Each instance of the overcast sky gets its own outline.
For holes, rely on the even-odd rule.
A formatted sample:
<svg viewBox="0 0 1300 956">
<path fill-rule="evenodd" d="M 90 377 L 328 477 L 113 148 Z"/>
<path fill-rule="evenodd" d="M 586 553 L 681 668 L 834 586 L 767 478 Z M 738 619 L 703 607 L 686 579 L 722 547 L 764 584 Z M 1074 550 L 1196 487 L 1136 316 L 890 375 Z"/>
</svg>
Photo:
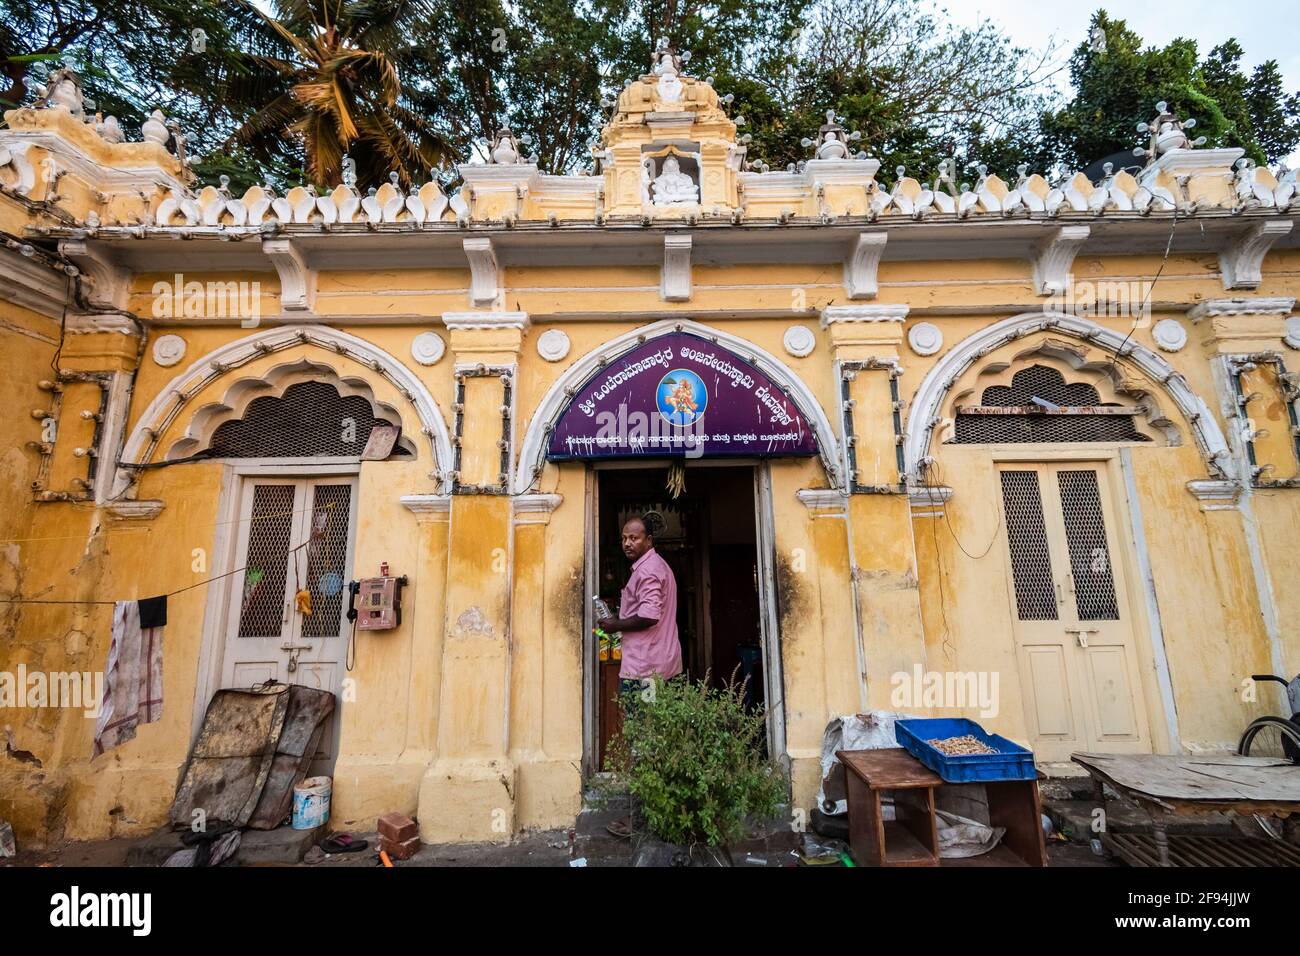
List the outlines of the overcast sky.
<svg viewBox="0 0 1300 956">
<path fill-rule="evenodd" d="M 1227 37 L 1236 37 L 1244 51 L 1243 63 L 1249 70 L 1264 60 L 1277 59 L 1289 92 L 1300 91 L 1300 0 L 1274 0 L 1257 6 L 1241 0 L 1134 0 L 1121 5 L 1074 0 L 951 0 L 945 5 L 955 21 L 972 26 L 991 19 L 1018 45 L 1041 50 L 1053 37 L 1062 47 L 1062 61 L 1085 36 L 1094 10 L 1106 9 L 1114 19 L 1122 19 L 1150 46 L 1164 46 L 1180 36 L 1196 40 L 1202 55 Z M 1062 86 L 1069 85 L 1066 71 L 1057 75 Z"/>
<path fill-rule="evenodd" d="M 1073 48 L 1086 37 L 1092 13 L 1105 8 L 1113 18 L 1126 20 L 1128 27 L 1142 37 L 1146 46 L 1164 46 L 1178 37 L 1194 39 L 1202 55 L 1226 38 L 1236 37 L 1244 52 L 1242 66 L 1247 73 L 1264 60 L 1277 60 L 1287 93 L 1300 92 L 1300 0 L 1276 0 L 1253 7 L 1241 0 L 1132 0 L 1124 5 L 1072 0 L 948 0 L 947 9 L 955 22 L 973 26 L 990 19 L 1018 46 L 1039 50 L 1055 40 L 1059 48 L 1056 65 L 1063 66 Z M 1052 80 L 1062 91 L 1069 88 L 1068 69 L 1061 69 Z M 1300 167 L 1300 148 L 1286 159 L 1290 168 Z"/>
</svg>

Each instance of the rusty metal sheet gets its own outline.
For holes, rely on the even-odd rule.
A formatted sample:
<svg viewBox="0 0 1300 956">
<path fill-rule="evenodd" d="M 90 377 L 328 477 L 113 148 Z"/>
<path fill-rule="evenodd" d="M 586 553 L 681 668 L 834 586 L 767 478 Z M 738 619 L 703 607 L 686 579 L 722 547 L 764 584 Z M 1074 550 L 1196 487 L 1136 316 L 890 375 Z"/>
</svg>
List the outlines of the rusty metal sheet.
<svg viewBox="0 0 1300 956">
<path fill-rule="evenodd" d="M 333 693 L 299 685 L 290 685 L 288 694 L 289 702 L 282 730 L 270 769 L 256 806 L 246 825 L 254 829 L 272 829 L 281 824 L 291 811 L 293 788 L 305 778 L 309 767 L 316 754 L 328 719 L 336 707 Z"/>
<path fill-rule="evenodd" d="M 195 810 L 202 810 L 208 822 L 224 822 L 243 827 L 256 807 L 271 770 L 291 699 L 286 685 L 275 685 L 264 689 L 250 690 L 223 689 L 216 692 L 209 704 L 199 736 L 187 761 L 170 815 L 173 826 L 188 827 L 193 823 Z"/>
</svg>

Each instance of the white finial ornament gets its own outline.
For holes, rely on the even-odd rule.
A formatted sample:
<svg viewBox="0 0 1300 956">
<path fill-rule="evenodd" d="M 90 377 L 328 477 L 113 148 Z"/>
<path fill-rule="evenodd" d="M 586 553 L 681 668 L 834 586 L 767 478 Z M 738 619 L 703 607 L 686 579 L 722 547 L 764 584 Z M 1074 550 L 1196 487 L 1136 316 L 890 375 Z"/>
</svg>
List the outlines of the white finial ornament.
<svg viewBox="0 0 1300 956">
<path fill-rule="evenodd" d="M 148 142 L 154 142 L 165 146 L 170 137 L 170 133 L 166 125 L 165 118 L 160 110 L 154 109 L 150 116 L 142 125 L 141 130 L 144 140 Z"/>
</svg>

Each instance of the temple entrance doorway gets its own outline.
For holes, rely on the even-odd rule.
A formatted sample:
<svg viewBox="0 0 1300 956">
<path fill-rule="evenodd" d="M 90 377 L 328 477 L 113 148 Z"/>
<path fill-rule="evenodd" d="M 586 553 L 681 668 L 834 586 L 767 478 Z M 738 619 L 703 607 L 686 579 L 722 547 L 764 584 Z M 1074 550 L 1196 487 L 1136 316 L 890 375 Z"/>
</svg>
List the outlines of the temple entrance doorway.
<svg viewBox="0 0 1300 956">
<path fill-rule="evenodd" d="M 685 489 L 675 498 L 667 487 L 668 464 L 648 468 L 640 463 L 603 463 L 594 468 L 591 590 L 615 609 L 632 567 L 621 548 L 621 529 L 629 518 L 647 516 L 659 528 L 654 538 L 655 550 L 672 569 L 677 585 L 677 621 L 685 676 L 720 687 L 732 680 L 744 685 L 746 706 L 767 709 L 768 734 L 762 745 L 766 753 L 784 753 L 784 739 L 775 594 L 772 579 L 764 465 L 701 461 L 686 468 Z M 604 770 L 609 742 L 622 728 L 622 715 L 617 699 L 621 661 L 612 652 L 602 661 L 598 643 L 592 639 L 594 673 L 589 681 L 589 716 L 595 730 L 593 770 Z"/>
</svg>

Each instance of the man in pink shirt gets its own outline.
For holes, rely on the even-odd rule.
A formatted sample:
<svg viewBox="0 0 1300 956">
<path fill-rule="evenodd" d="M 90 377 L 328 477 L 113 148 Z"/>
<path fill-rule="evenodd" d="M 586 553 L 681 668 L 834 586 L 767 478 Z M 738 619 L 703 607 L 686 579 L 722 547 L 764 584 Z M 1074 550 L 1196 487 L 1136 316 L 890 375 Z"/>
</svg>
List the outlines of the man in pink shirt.
<svg viewBox="0 0 1300 956">
<path fill-rule="evenodd" d="M 677 602 L 677 587 L 671 567 L 655 552 L 653 538 L 642 518 L 631 518 L 622 528 L 622 550 L 632 564 L 631 575 L 621 593 L 618 616 L 599 620 L 597 625 L 607 633 L 622 632 L 620 678 L 620 697 L 633 703 L 652 678 L 658 676 L 666 680 L 682 672 L 682 656 L 676 620 Z M 609 825 L 610 832 L 623 838 L 631 835 L 629 820 L 620 820 Z"/>
</svg>

